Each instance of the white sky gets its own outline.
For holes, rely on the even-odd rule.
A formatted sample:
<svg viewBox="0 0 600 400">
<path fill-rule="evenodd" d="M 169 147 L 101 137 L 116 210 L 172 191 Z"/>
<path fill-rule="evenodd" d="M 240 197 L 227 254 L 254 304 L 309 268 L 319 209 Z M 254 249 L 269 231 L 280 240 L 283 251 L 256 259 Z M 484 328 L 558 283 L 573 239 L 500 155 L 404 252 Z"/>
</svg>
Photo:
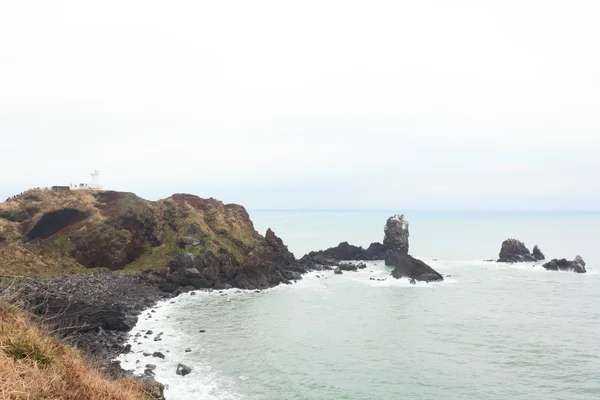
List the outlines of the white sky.
<svg viewBox="0 0 600 400">
<path fill-rule="evenodd" d="M 600 1 L 471 0 L 369 1 L 261 1 L 54 1 L 0 0 L 0 199 L 31 186 L 87 182 L 91 169 L 99 169 L 106 188 L 131 191 L 153 200 L 177 192 L 188 192 L 257 208 L 600 209 L 600 50 Z"/>
</svg>

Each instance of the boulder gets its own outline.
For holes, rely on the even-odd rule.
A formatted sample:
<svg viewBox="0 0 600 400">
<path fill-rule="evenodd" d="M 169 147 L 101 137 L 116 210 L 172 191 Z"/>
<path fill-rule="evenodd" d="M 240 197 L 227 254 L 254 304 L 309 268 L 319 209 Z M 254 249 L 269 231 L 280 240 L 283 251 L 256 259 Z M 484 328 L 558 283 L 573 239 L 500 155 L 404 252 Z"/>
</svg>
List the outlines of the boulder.
<svg viewBox="0 0 600 400">
<path fill-rule="evenodd" d="M 547 270 L 560 271 L 572 271 L 578 273 L 586 273 L 585 265 L 586 264 L 582 257 L 578 255 L 573 261 L 569 261 L 565 259 L 554 259 L 546 263 L 542 266 Z"/>
<path fill-rule="evenodd" d="M 339 269 L 343 271 L 357 271 L 358 268 L 357 265 L 356 265 L 349 263 L 340 263 L 338 266 Z"/>
<path fill-rule="evenodd" d="M 392 276 L 397 279 L 405 277 L 419 281 L 432 282 L 439 281 L 443 281 L 443 276 L 422 261 L 402 252 L 397 251 L 395 252 L 388 252 L 388 256 L 386 258 L 386 265 L 394 266 L 395 268 L 392 272 Z"/>
<path fill-rule="evenodd" d="M 167 265 L 168 270 L 170 274 L 177 274 L 181 272 L 195 267 L 194 257 L 192 253 L 183 252 L 185 253 L 180 253 L 175 256 Z"/>
<path fill-rule="evenodd" d="M 409 225 L 404 215 L 394 215 L 388 219 L 384 228 L 384 237 L 383 246 L 386 250 L 386 253 L 392 251 L 407 254 L 409 249 Z"/>
<path fill-rule="evenodd" d="M 154 357 L 155 357 L 163 359 L 165 358 L 165 355 L 161 352 L 155 352 L 151 355 Z"/>
<path fill-rule="evenodd" d="M 341 269 L 339 268 L 341 267 L 337 267 L 334 269 L 334 273 L 337 274 L 341 274 L 343 273 Z"/>
<path fill-rule="evenodd" d="M 178 364 L 176 371 L 176 374 L 181 376 L 185 376 L 191 373 L 192 371 L 193 370 L 189 367 L 183 364 Z"/>
<path fill-rule="evenodd" d="M 184 249 L 187 246 L 191 246 L 195 247 L 196 246 L 200 246 L 204 244 L 203 242 L 197 239 L 190 237 L 182 237 L 177 240 L 177 244 L 180 248 Z"/>
<path fill-rule="evenodd" d="M 521 262 L 532 262 L 543 259 L 545 258 L 537 245 L 534 248 L 536 255 L 533 255 L 525 245 L 524 243 L 516 239 L 507 239 L 502 244 L 499 256 L 498 262 L 512 263 Z M 535 251 L 536 247 L 538 251 Z"/>
</svg>

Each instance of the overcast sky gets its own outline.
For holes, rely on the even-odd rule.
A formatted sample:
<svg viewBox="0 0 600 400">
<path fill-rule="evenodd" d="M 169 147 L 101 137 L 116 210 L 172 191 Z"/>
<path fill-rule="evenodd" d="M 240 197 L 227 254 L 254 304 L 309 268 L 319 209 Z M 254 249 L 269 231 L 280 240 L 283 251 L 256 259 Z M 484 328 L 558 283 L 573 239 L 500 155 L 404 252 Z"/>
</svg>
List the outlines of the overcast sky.
<svg viewBox="0 0 600 400">
<path fill-rule="evenodd" d="M 164 198 L 175 192 L 187 192 L 257 208 L 600 209 L 600 50 L 600 1 L 503 0 L 341 1 L 246 1 L 81 1 L 0 1 L 0 199 L 33 186 L 88 182 L 90 170 L 99 169 L 105 188 L 135 192 L 148 199 Z"/>
</svg>

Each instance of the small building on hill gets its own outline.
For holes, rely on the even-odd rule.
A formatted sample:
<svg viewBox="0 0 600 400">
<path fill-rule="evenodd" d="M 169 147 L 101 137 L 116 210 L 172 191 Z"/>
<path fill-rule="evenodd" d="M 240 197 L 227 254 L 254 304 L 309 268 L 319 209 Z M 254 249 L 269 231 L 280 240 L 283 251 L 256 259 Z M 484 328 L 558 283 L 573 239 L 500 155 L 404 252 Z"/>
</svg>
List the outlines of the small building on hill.
<svg viewBox="0 0 600 400">
<path fill-rule="evenodd" d="M 69 191 L 70 189 L 70 187 L 68 186 L 53 186 L 52 185 L 51 190 L 56 191 Z"/>
</svg>

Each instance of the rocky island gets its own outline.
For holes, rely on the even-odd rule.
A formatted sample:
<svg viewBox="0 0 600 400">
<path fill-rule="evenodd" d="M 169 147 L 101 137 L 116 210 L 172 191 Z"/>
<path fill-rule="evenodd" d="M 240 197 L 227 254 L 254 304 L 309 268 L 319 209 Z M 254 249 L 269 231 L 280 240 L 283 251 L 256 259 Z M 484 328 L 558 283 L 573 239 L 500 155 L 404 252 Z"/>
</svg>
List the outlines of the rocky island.
<svg viewBox="0 0 600 400">
<path fill-rule="evenodd" d="M 537 245 L 535 245 L 532 253 L 523 242 L 516 239 L 507 239 L 502 244 L 499 256 L 498 262 L 512 263 L 525 262 L 532 262 L 544 260 L 546 258 Z"/>
</svg>

